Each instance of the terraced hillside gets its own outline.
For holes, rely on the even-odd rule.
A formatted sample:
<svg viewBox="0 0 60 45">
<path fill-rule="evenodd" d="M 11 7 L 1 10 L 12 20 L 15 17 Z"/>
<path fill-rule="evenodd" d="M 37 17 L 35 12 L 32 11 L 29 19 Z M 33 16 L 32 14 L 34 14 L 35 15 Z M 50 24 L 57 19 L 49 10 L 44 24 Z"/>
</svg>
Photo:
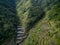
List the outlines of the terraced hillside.
<svg viewBox="0 0 60 45">
<path fill-rule="evenodd" d="M 47 10 L 45 13 L 45 17 L 42 19 L 38 21 L 40 22 L 37 22 L 35 26 L 30 30 L 28 38 L 23 42 L 23 45 L 60 45 L 60 17 L 59 19 L 60 15 L 60 2 L 57 3 L 55 3 L 52 7 L 51 5 L 51 9 Z"/>
<path fill-rule="evenodd" d="M 0 45 L 60 45 L 60 0 L 0 0 Z"/>
<path fill-rule="evenodd" d="M 20 17 L 22 26 L 24 27 L 26 32 L 28 33 L 29 30 L 31 30 L 29 33 L 29 35 L 27 39 L 23 42 L 22 41 L 23 45 L 60 45 L 60 42 L 59 44 L 60 41 L 59 42 L 60 39 L 59 35 L 60 37 L 59 33 L 60 27 L 58 26 L 60 22 L 60 17 L 59 19 L 60 15 L 59 11 L 60 12 L 59 10 L 60 10 L 59 7 L 60 9 L 60 7 L 59 3 L 60 5 L 59 0 L 20 0 L 20 3 L 18 0 L 19 3 L 17 5 L 17 10 L 18 14 Z M 57 36 L 58 34 L 58 38 Z M 58 5 L 59 5 L 59 6 L 58 7 Z M 58 23 L 58 24 L 57 25 L 57 23 Z M 56 28 L 56 26 L 57 26 L 57 27 Z M 59 27 L 59 28 L 58 29 L 58 27 Z"/>
<path fill-rule="evenodd" d="M 17 13 L 20 18 L 22 26 L 26 29 L 26 33 L 27 32 L 33 27 L 31 26 L 34 26 L 36 22 L 37 22 L 44 17 L 45 13 L 45 10 L 49 10 L 52 5 L 59 0 L 16 0 L 17 9 Z M 49 9 L 46 9 L 47 8 Z"/>
</svg>

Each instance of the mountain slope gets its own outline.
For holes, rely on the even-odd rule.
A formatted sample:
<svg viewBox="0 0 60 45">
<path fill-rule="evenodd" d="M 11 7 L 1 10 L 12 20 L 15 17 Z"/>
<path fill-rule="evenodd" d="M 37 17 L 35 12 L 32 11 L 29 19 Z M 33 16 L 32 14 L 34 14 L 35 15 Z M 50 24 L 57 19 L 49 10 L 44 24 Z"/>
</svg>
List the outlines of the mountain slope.
<svg viewBox="0 0 60 45">
<path fill-rule="evenodd" d="M 20 1 L 16 0 L 17 2 L 16 6 L 17 4 L 17 13 L 20 18 L 21 24 L 25 29 L 27 33 L 32 27 L 33 25 L 34 27 L 35 23 L 36 23 L 45 16 L 45 11 L 46 9 L 44 8 L 49 8 L 46 10 L 49 10 L 51 6 L 57 2 L 59 1 L 57 0 L 18 0 Z M 45 10 L 44 11 L 44 9 L 45 9 Z"/>
<path fill-rule="evenodd" d="M 19 20 L 17 15 L 16 14 L 16 9 L 15 5 L 16 7 L 15 0 L 11 1 L 13 0 L 0 0 L 0 45 L 8 45 L 5 43 L 7 43 L 13 38 L 14 38 L 16 31 L 17 30 L 16 27 L 17 26 L 19 21 L 17 20 Z"/>
<path fill-rule="evenodd" d="M 60 15 L 60 3 L 57 3 L 51 7 L 51 9 L 46 11 L 45 13 L 45 17 L 42 19 L 37 23 L 36 24 L 31 30 L 29 33 L 29 35 L 27 39 L 23 42 L 23 45 L 60 45 L 60 17 L 59 19 Z"/>
</svg>

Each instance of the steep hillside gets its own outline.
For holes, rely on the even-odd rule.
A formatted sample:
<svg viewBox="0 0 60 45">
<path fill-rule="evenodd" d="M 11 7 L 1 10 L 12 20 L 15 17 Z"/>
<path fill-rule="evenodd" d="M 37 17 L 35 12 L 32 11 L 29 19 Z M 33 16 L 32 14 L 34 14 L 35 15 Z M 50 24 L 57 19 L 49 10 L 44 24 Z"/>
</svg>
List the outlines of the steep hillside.
<svg viewBox="0 0 60 45">
<path fill-rule="evenodd" d="M 16 34 L 18 32 L 19 34 L 22 34 L 22 31 L 25 31 L 24 34 L 29 34 L 28 38 L 23 38 L 27 40 L 24 40 L 24 42 L 22 41 L 22 43 L 23 45 L 60 45 L 60 0 L 0 0 L 0 45 L 15 45 L 16 39 L 15 36 L 17 36 Z M 19 39 L 18 40 L 20 39 L 23 39 L 22 37 L 26 35 L 22 35 L 22 36 L 21 35 L 19 36 L 18 34 Z M 18 28 L 20 31 L 17 31 Z M 19 26 L 21 26 L 20 28 Z M 19 44 L 20 44 L 20 41 Z M 23 27 L 21 28 L 21 27 Z M 23 30 L 21 31 L 21 30 Z M 20 37 L 21 36 L 21 38 Z M 16 31 L 17 31 L 17 32 Z M 14 39 L 15 39 L 15 40 Z M 12 44 L 11 43 L 12 43 Z M 14 43 L 14 44 L 13 44 Z M 17 45 L 18 45 L 18 44 Z"/>
<path fill-rule="evenodd" d="M 23 42 L 23 45 L 60 45 L 60 2 L 56 3 L 52 6 L 51 7 L 49 10 L 45 11 L 45 17 L 38 22 L 37 22 L 35 26 L 30 30 L 28 38 Z"/>
<path fill-rule="evenodd" d="M 15 35 L 16 31 L 16 27 L 18 24 L 18 20 L 19 20 L 17 15 L 16 14 L 16 9 L 15 5 L 16 7 L 15 0 L 11 1 L 13 0 L 0 0 L 0 45 L 7 45 L 6 42 L 8 43 Z"/>
<path fill-rule="evenodd" d="M 15 0 L 17 1 L 16 6 L 17 4 L 17 13 L 20 18 L 22 26 L 25 28 L 26 32 L 28 32 L 32 27 L 33 26 L 34 26 L 36 22 L 37 22 L 44 17 L 45 13 L 45 11 L 44 9 L 47 8 L 49 9 L 45 9 L 48 10 L 49 10 L 51 6 L 57 2 L 59 0 L 19 0 L 21 1 Z"/>
</svg>

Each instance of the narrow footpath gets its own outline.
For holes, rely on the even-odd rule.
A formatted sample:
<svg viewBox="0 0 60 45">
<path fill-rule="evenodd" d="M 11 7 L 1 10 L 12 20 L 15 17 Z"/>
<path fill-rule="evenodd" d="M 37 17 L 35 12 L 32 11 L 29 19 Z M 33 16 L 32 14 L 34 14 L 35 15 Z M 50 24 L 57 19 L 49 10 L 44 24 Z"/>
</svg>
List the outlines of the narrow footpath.
<svg viewBox="0 0 60 45">
<path fill-rule="evenodd" d="M 23 28 L 20 26 L 18 26 L 17 29 L 16 41 L 16 43 L 17 45 L 21 45 L 21 44 L 24 40 L 25 39 L 26 39 L 28 35 L 25 34 L 25 32 L 24 28 Z"/>
</svg>

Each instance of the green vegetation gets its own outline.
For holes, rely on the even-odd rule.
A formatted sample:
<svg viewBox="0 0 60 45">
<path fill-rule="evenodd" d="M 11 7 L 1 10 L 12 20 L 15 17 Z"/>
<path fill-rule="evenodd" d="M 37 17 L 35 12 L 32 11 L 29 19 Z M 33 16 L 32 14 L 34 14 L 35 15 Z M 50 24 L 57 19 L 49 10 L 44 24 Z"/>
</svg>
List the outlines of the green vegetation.
<svg viewBox="0 0 60 45">
<path fill-rule="evenodd" d="M 35 26 L 30 30 L 28 38 L 23 42 L 23 45 L 60 45 L 60 17 L 59 19 L 60 15 L 60 2 L 57 3 L 51 6 L 51 8 L 45 12 L 45 17 L 38 22 L 37 22 Z"/>
<path fill-rule="evenodd" d="M 36 23 L 45 16 L 45 11 L 51 9 L 49 8 L 59 0 L 40 0 L 42 1 L 38 0 L 34 1 L 36 0 L 22 0 L 24 1 L 21 0 L 20 3 L 17 4 L 17 11 L 18 15 L 20 18 L 21 23 L 24 28 L 25 28 L 26 32 L 28 32 L 35 24 Z M 46 10 L 44 9 L 47 8 Z M 20 4 L 20 5 L 19 6 L 19 4 Z"/>
<path fill-rule="evenodd" d="M 20 0 L 16 2 L 16 5 L 13 5 L 17 7 L 12 8 L 13 4 L 12 6 L 7 4 L 6 2 L 7 5 L 1 4 L 0 7 L 0 45 L 6 45 L 5 42 L 9 43 L 8 42 L 10 41 L 7 41 L 13 38 L 11 37 L 14 37 L 16 33 L 16 30 L 18 29 L 16 29 L 19 24 L 21 24 L 24 29 L 25 27 L 26 33 L 29 33 L 29 35 L 27 39 L 25 41 L 24 39 L 23 45 L 60 45 L 60 1 L 58 0 Z"/>
<path fill-rule="evenodd" d="M 0 6 L 0 45 L 6 45 L 5 42 L 9 42 L 9 40 L 13 38 L 15 35 L 16 31 L 16 27 L 18 24 L 18 16 L 17 18 L 16 13 L 14 13 L 7 8 L 3 6 Z"/>
</svg>

